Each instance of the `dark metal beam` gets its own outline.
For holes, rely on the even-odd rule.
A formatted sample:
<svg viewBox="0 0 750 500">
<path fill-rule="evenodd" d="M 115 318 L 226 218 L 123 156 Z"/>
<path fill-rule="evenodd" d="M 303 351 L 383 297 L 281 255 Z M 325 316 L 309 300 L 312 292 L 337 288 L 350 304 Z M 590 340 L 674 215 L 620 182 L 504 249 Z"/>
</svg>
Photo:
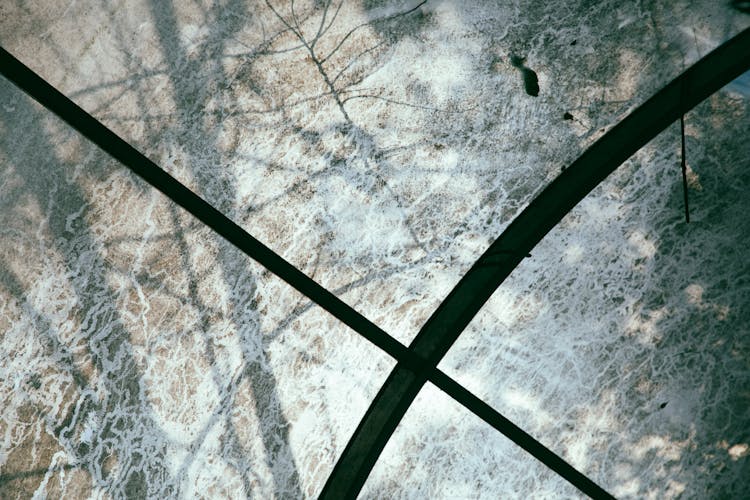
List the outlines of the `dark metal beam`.
<svg viewBox="0 0 750 500">
<path fill-rule="evenodd" d="M 285 260 L 170 175 L 32 71 L 0 46 L 0 73 L 42 105 L 51 111 L 99 147 L 238 248 L 287 283 L 394 358 L 411 365 L 419 362 L 413 354 L 407 351 L 406 347 L 369 320 Z"/>
<path fill-rule="evenodd" d="M 602 499 L 615 499 L 609 493 L 563 459 L 513 423 L 485 402 L 442 372 L 436 369 L 430 377 L 430 381 L 456 401 L 461 404 L 541 462 L 591 498 Z"/>
<path fill-rule="evenodd" d="M 496 289 L 541 239 L 579 202 L 614 170 L 670 124 L 703 100 L 750 68 L 750 29 L 746 29 L 707 55 L 666 86 L 615 126 L 595 143 L 543 190 L 510 225 L 478 260 L 440 305 L 422 328 L 408 349 L 427 362 L 424 374 L 415 374 L 400 363 L 396 366 L 371 404 L 332 472 L 321 494 L 321 499 L 354 498 L 358 494 L 380 453 L 418 392 L 453 343 Z M 594 492 L 587 491 L 571 477 L 565 477 L 574 485 L 594 498 L 601 497 Z M 543 461 L 539 455 L 527 450 Z"/>
<path fill-rule="evenodd" d="M 424 360 L 390 337 L 364 318 L 357 319 L 356 313 L 313 281 L 263 245 L 165 172 L 23 65 L 0 47 L 0 72 L 38 101 L 59 116 L 89 139 L 225 238 L 339 319 L 345 322 L 346 313 L 355 318 L 348 325 L 399 361 L 400 370 L 388 388 L 393 392 L 383 398 L 396 404 L 392 407 L 379 406 L 378 411 L 388 415 L 402 415 L 406 408 L 397 405 L 412 401 L 423 384 Z M 595 491 L 601 490 L 594 483 L 437 368 L 432 368 L 430 378 L 434 384 L 480 418 L 501 432 L 559 474 L 573 482 Z M 393 430 L 381 429 L 378 439 L 384 444 Z M 375 331 L 368 336 L 361 324 Z M 361 450 L 366 453 L 369 448 Z"/>
<path fill-rule="evenodd" d="M 0 72 L 94 143 L 133 171 L 241 250 L 286 281 L 292 286 L 396 359 L 403 370 L 389 387 L 398 392 L 385 397 L 389 401 L 400 402 L 412 400 L 416 392 L 410 397 L 403 397 L 403 391 L 413 390 L 418 392 L 424 381 L 418 378 L 424 372 L 424 360 L 354 311 L 236 225 L 187 188 L 177 181 L 107 128 L 76 105 L 0 47 Z M 542 461 L 554 470 L 562 467 L 563 473 L 580 476 L 579 480 L 584 483 L 589 480 L 525 433 L 441 371 L 433 368 L 431 379 L 442 390 L 528 451 L 542 456 Z M 382 408 L 378 410 L 402 415 L 406 408 Z M 381 438 L 386 440 L 390 434 L 381 433 Z"/>
</svg>

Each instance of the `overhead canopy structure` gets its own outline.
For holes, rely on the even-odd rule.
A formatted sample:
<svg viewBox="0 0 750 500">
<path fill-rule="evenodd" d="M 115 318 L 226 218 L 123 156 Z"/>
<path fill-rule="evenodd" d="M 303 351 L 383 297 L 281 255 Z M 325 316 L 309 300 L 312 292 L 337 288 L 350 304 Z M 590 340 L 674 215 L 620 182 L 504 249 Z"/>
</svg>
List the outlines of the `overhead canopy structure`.
<svg viewBox="0 0 750 500">
<path fill-rule="evenodd" d="M 743 251 L 747 237 L 748 105 L 742 80 L 716 92 L 750 67 L 750 20 L 735 5 L 674 4 L 668 11 L 635 3 L 611 7 L 560 3 L 546 7 L 452 2 L 349 2 L 218 4 L 123 2 L 105 8 L 76 2 L 56 12 L 30 3 L 11 7 L 0 23 L 3 74 L 64 121 L 2 81 L 1 260 L 3 447 L 0 456 L 0 487 L 13 495 L 279 497 L 565 497 L 732 496 L 741 491 L 748 466 L 748 349 L 750 273 Z M 684 224 L 678 130 L 660 131 L 706 98 L 685 120 L 693 222 Z"/>
</svg>

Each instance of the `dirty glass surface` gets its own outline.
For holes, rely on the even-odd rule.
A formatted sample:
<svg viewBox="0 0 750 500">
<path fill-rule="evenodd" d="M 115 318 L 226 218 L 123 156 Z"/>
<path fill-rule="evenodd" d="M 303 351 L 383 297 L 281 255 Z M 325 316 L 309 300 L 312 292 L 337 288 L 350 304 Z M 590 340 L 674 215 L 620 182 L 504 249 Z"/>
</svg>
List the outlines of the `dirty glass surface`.
<svg viewBox="0 0 750 500">
<path fill-rule="evenodd" d="M 410 341 L 431 312 L 485 248 L 545 184 L 615 122 L 708 51 L 750 23 L 727 2 L 621 2 L 375 1 L 369 0 L 274 2 L 136 1 L 82 2 L 5 2 L 0 17 L 0 42 L 29 66 L 254 235 L 404 342 Z"/>
<path fill-rule="evenodd" d="M 387 356 L 247 258 L 48 113 L 3 79 L 0 83 L 0 473 L 0 498 L 188 498 L 204 495 L 217 498 L 316 497 L 356 425 L 394 363 Z"/>
<path fill-rule="evenodd" d="M 680 156 L 680 124 L 666 130 L 611 176 L 566 217 L 500 287 L 445 358 L 440 367 L 619 498 L 738 498 L 746 495 L 750 438 L 750 269 L 747 250 L 750 245 L 750 142 L 750 100 L 742 92 L 742 78 L 711 97 L 685 116 L 688 192 L 690 223 L 685 223 Z"/>
<path fill-rule="evenodd" d="M 392 498 L 397 499 L 442 498 L 499 498 L 516 499 L 539 498 L 588 498 L 572 486 L 487 424 L 469 412 L 429 382 L 420 392 L 387 445 L 366 483 L 359 498 L 364 499 Z"/>
<path fill-rule="evenodd" d="M 726 2 L 341 1 L 116 1 L 0 1 L 0 44 L 112 129 L 277 252 L 406 344 L 484 249 L 559 171 L 626 114 L 712 49 L 750 24 L 750 18 Z M 0 84 L 0 360 L 0 490 L 25 496 L 118 497 L 128 496 L 315 497 L 393 362 L 250 261 L 4 82 Z M 748 468 L 748 303 L 747 235 L 748 75 L 687 116 L 691 224 L 683 224 L 677 128 L 665 132 L 576 208 L 513 273 L 451 350 L 441 367 L 608 490 L 623 498 L 739 496 Z M 429 385 L 396 432 L 362 492 L 365 497 L 579 496 L 576 490 Z"/>
</svg>

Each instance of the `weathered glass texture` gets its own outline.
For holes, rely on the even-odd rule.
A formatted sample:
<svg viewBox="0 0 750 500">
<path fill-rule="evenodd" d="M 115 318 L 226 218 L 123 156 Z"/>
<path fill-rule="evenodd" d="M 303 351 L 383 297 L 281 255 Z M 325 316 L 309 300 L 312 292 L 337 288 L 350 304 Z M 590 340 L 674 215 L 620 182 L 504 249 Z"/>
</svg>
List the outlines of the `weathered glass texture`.
<svg viewBox="0 0 750 500">
<path fill-rule="evenodd" d="M 628 2 L 368 1 L 223 2 L 123 0 L 103 3 L 87 1 L 6 3 L 0 18 L 0 44 L 249 231 L 399 339 L 407 343 L 454 284 L 495 237 L 551 178 L 611 125 L 711 49 L 749 24 L 750 20 L 725 2 Z"/>
<path fill-rule="evenodd" d="M 740 498 L 745 494 L 750 436 L 750 270 L 746 249 L 750 246 L 750 141 L 750 100 L 731 84 L 685 116 L 687 173 L 690 223 L 685 223 L 680 154 L 680 124 L 662 133 L 582 202 L 541 243 L 498 290 L 442 362 L 444 370 L 619 498 Z"/>
<path fill-rule="evenodd" d="M 264 270 L 38 106 L 3 79 L 0 84 L 0 414 L 0 489 L 2 498 L 65 498 L 243 497 L 249 496 L 291 498 L 315 496 L 393 363 L 390 358 Z"/>
<path fill-rule="evenodd" d="M 716 46 L 750 25 L 737 1 L 329 0 L 134 0 L 0 1 L 0 45 L 252 234 L 406 345 L 445 296 L 508 223 L 568 164 L 632 110 Z M 394 362 L 234 249 L 2 80 L 0 86 L 0 495 L 67 497 L 315 497 Z M 748 475 L 750 414 L 750 270 L 746 256 L 749 244 L 750 72 L 686 116 L 690 225 L 684 222 L 678 125 L 663 133 L 589 196 L 553 230 L 499 289 L 440 366 L 619 498 L 741 497 Z M 362 492 L 364 497 L 578 497 L 573 488 L 429 385 L 406 416 Z"/>
<path fill-rule="evenodd" d="M 530 498 L 586 498 L 571 485 L 432 385 L 428 383 L 420 392 L 381 455 L 359 497 L 363 499 L 482 498 L 525 499 Z"/>
</svg>

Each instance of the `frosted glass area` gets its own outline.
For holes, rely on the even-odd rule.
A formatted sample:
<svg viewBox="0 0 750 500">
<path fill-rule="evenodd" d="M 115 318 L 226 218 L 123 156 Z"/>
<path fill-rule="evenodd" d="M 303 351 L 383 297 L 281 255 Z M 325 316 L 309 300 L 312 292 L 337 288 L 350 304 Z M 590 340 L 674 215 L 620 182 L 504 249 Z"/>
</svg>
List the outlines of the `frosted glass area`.
<svg viewBox="0 0 750 500">
<path fill-rule="evenodd" d="M 74 2 L 5 2 L 0 19 L 0 43 L 56 86 L 264 242 L 404 342 L 408 342 L 459 278 L 536 192 L 610 126 L 712 48 L 750 24 L 750 19 L 723 1 L 502 1 L 262 1 L 78 0 Z"/>
<path fill-rule="evenodd" d="M 2 499 L 31 498 L 315 498 L 354 429 L 394 362 L 212 233 L 2 80 L 0 84 L 0 492 Z"/>
<path fill-rule="evenodd" d="M 747 496 L 750 436 L 750 224 L 750 101 L 731 87 L 716 94 L 686 116 L 687 173 L 691 223 L 685 223 L 679 152 L 679 125 L 674 126 L 653 141 L 574 209 L 538 246 L 490 300 L 440 365 L 466 386 L 619 498 L 743 498 Z"/>
<path fill-rule="evenodd" d="M 386 447 L 361 492 L 360 499 L 469 499 L 588 498 L 575 488 L 470 412 L 429 383 L 420 392 Z"/>
</svg>

